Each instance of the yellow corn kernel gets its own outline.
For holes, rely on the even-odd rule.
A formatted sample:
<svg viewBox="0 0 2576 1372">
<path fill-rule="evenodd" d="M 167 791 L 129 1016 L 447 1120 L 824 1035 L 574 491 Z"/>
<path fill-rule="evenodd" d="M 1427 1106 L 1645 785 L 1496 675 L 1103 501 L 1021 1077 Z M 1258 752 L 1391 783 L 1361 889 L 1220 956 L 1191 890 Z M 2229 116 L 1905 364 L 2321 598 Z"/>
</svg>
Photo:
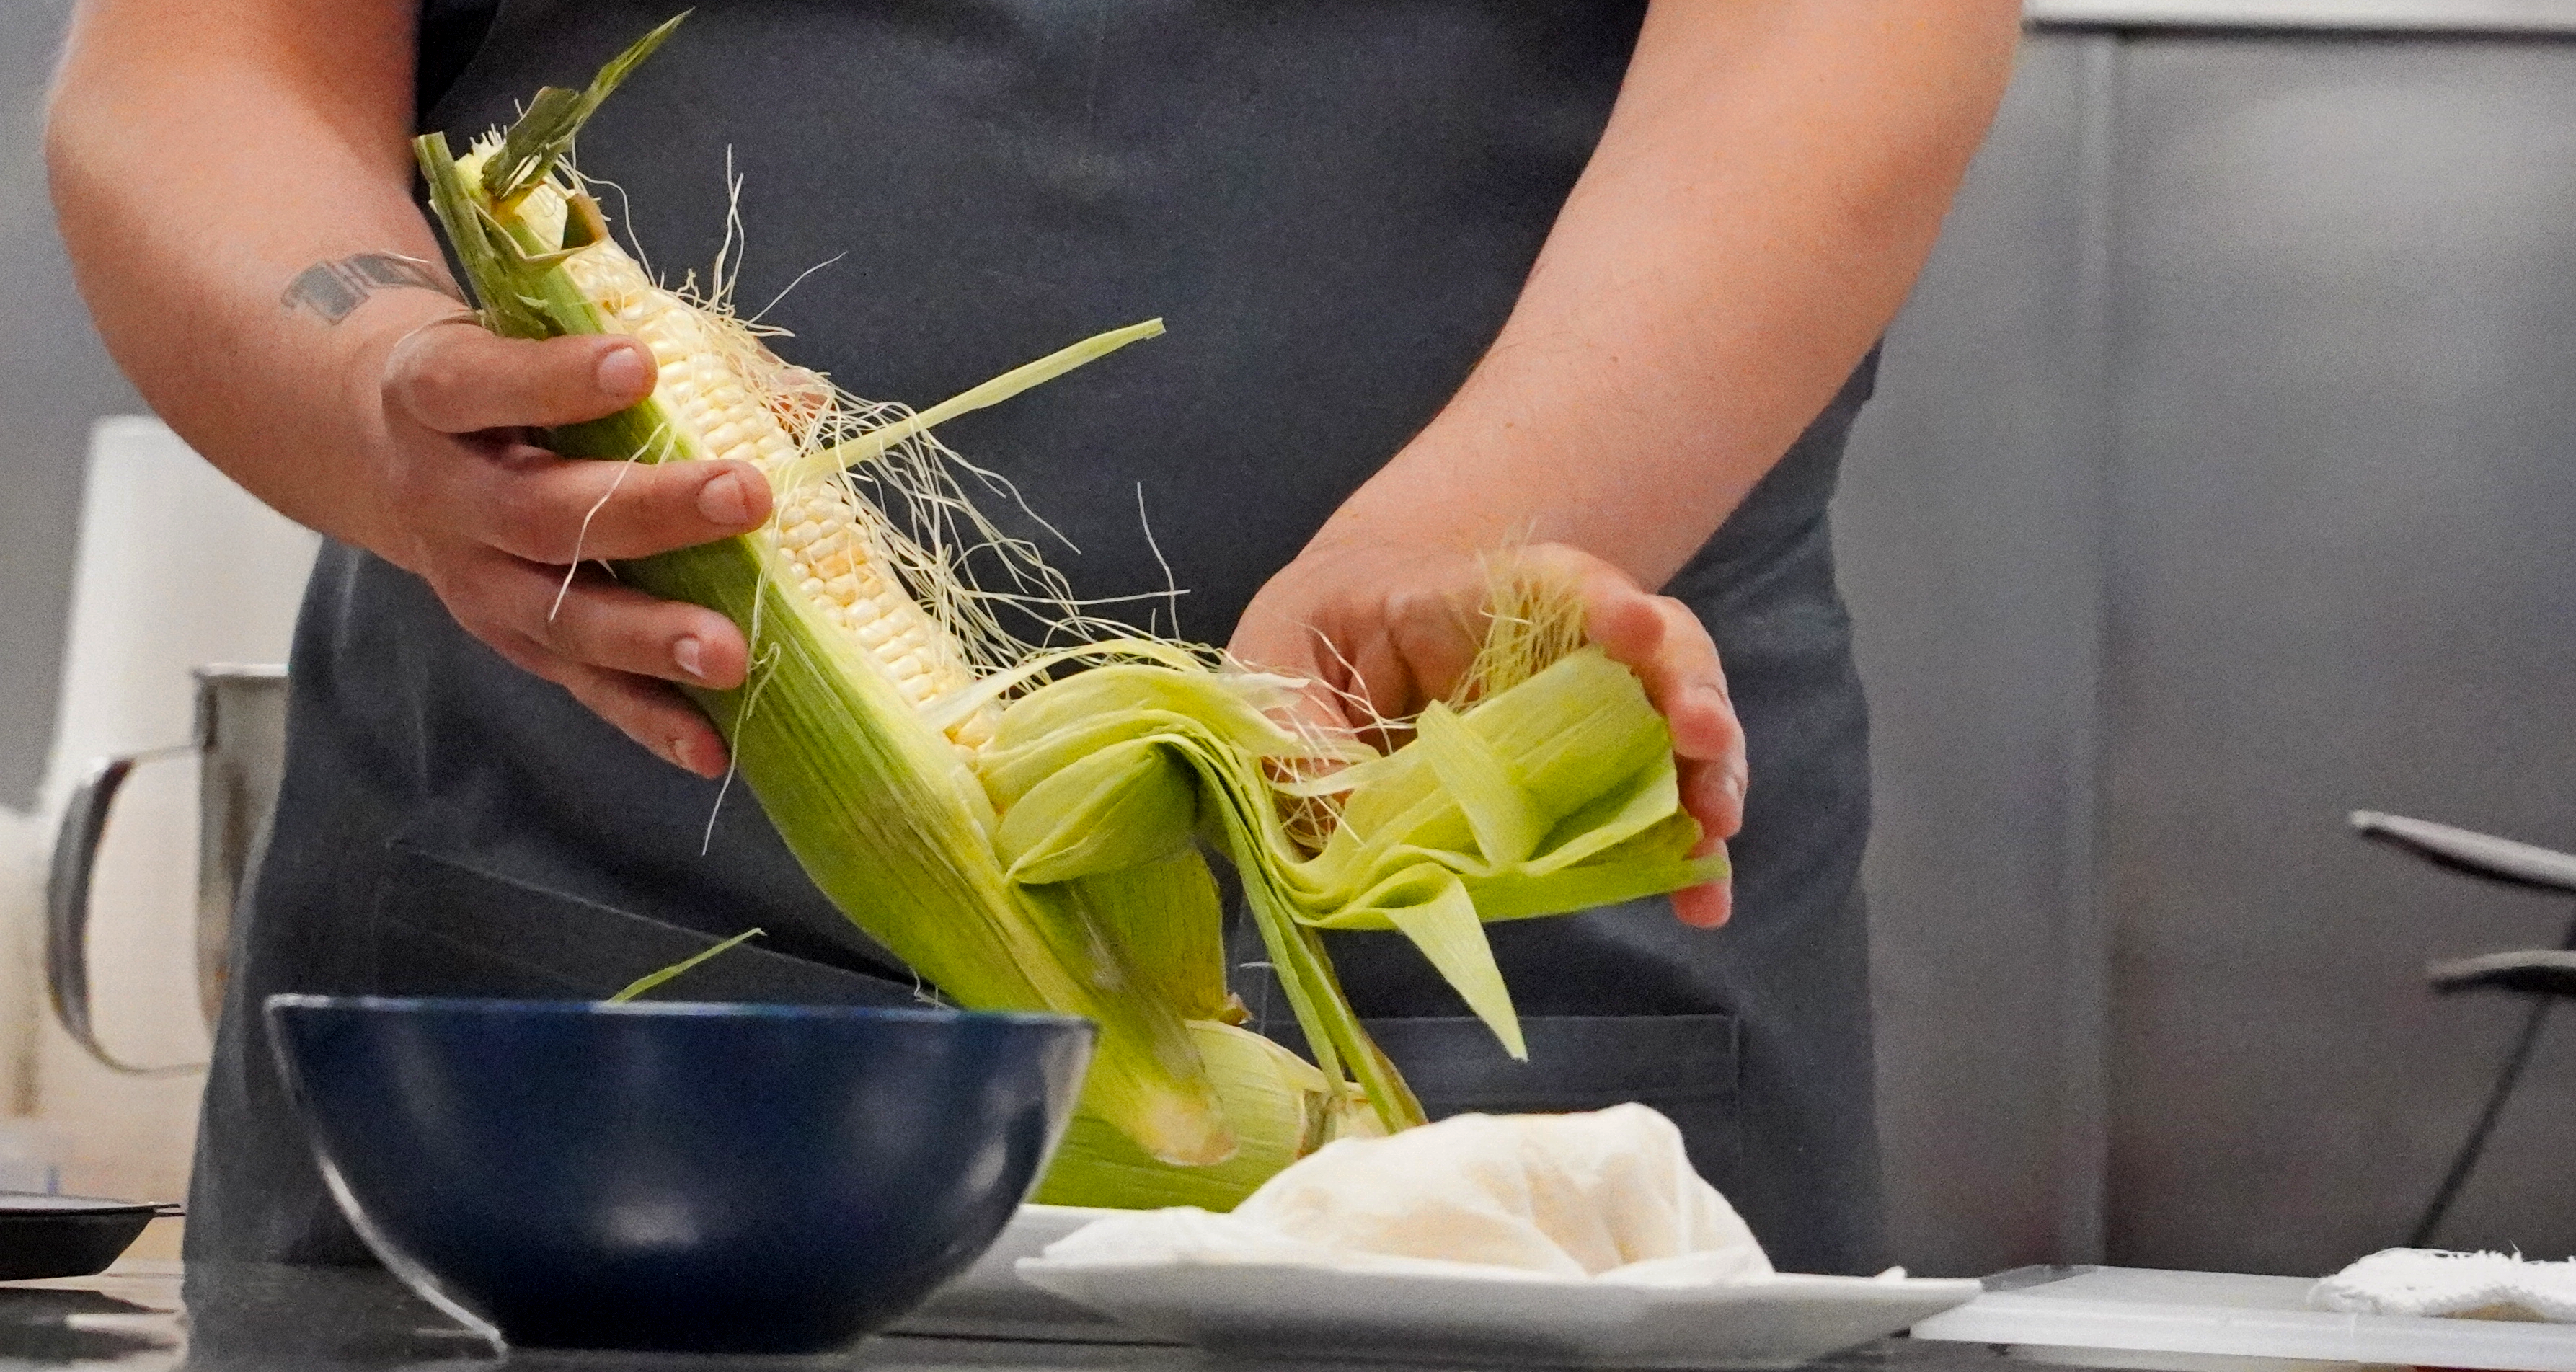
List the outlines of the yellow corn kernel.
<svg viewBox="0 0 2576 1372">
<path fill-rule="evenodd" d="M 892 571 L 872 524 L 882 516 L 832 480 L 807 480 L 779 494 L 773 525 L 776 555 L 786 564 L 786 579 L 814 600 L 826 619 L 854 637 L 915 708 L 972 684 L 975 675 L 953 634 L 927 615 Z M 801 449 L 772 409 L 754 398 L 696 309 L 653 282 L 633 259 L 607 242 L 571 254 L 564 271 L 608 316 L 650 350 L 657 368 L 657 394 L 684 450 L 751 462 L 777 485 Z M 992 711 L 984 710 L 948 729 L 950 740 L 971 751 L 992 737 Z"/>
</svg>

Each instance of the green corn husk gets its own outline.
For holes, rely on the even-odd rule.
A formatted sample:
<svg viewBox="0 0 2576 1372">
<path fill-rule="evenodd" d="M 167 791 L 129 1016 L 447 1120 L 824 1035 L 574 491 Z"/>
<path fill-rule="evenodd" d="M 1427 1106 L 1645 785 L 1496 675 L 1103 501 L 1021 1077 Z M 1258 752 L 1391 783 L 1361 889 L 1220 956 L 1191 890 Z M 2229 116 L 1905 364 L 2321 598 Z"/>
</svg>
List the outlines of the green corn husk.
<svg viewBox="0 0 2576 1372">
<path fill-rule="evenodd" d="M 1580 609 L 1567 589 L 1506 573 L 1498 578 L 1485 650 L 1457 695 L 1413 720 L 1413 741 L 1387 755 L 1281 725 L 1302 683 L 1229 669 L 1214 653 L 1109 629 L 1064 601 L 1067 646 L 1040 653 L 986 637 L 975 681 L 917 707 L 788 570 L 771 529 L 619 566 L 631 585 L 719 610 L 745 629 L 756 665 L 742 689 L 691 693 L 731 743 L 739 773 L 817 886 L 860 926 L 962 1006 L 1081 1013 L 1103 1030 L 1080 1113 L 1041 1196 L 1070 1203 L 1230 1205 L 1282 1166 L 1334 1136 L 1419 1124 L 1422 1108 L 1354 1015 L 1332 972 L 1325 931 L 1392 928 L 1412 939 L 1516 1057 L 1525 1050 L 1481 922 L 1544 915 L 1687 886 L 1723 873 L 1723 859 L 1689 857 L 1700 831 L 1680 808 L 1669 735 L 1632 674 L 1580 643 Z M 623 256 L 563 157 L 581 123 L 674 26 L 665 24 L 609 66 L 586 92 L 542 91 L 508 132 L 460 162 L 440 134 L 417 140 L 433 206 L 493 330 L 522 338 L 626 330 L 566 269 L 581 254 Z M 767 469 L 782 500 L 808 483 L 869 480 L 959 506 L 928 430 L 943 418 L 1001 400 L 1161 328 L 1150 322 L 1079 344 L 913 416 L 866 409 L 867 423 L 812 427 L 792 461 Z M 1315 1056 L 1311 1065 L 1245 1030 L 1227 979 L 1211 851 L 1235 866 L 1279 983 Z M 607 420 L 555 430 L 552 444 L 566 455 L 659 463 L 709 456 L 659 395 Z M 952 540 L 936 528 L 914 540 L 903 585 L 941 624 L 973 638 L 976 599 Z M 759 365 L 743 382 L 757 396 L 776 360 L 732 325 Z M 949 732 L 989 716 L 990 739 L 967 748 Z M 1300 808 L 1330 829 L 1319 845 L 1287 815 Z"/>
<path fill-rule="evenodd" d="M 613 1005 L 632 1002 L 666 985 L 702 965 L 765 933 L 762 929 L 755 927 L 737 934 L 684 959 L 638 978 L 605 999 L 602 1003 Z"/>
<path fill-rule="evenodd" d="M 1096 1019 L 1103 1029 L 1084 1105 L 1171 1162 L 1217 1162 L 1236 1145 L 1181 1020 L 1164 1003 L 1121 993 L 1129 978 L 1109 951 L 1021 906 L 985 838 L 994 820 L 948 741 L 925 723 L 852 641 L 770 571 L 771 554 L 760 537 L 743 535 L 619 566 L 621 578 L 652 593 L 720 610 L 755 635 L 759 666 L 741 689 L 691 691 L 710 718 L 726 729 L 740 774 L 816 884 L 915 970 L 962 1003 L 979 1008 L 1062 1011 Z M 436 208 L 496 331 L 529 337 L 614 331 L 610 319 L 559 269 L 561 246 L 543 241 L 460 171 L 441 136 L 418 142 Z M 664 462 L 697 459 L 677 438 L 682 426 L 651 397 L 615 417 L 553 431 L 554 446 L 565 455 Z M 507 144 L 485 167 L 510 164 Z"/>
<path fill-rule="evenodd" d="M 1125 1136 L 1094 1118 L 1077 1115 L 1033 1198 L 1041 1203 L 1110 1208 L 1143 1208 L 1188 1205 L 1227 1211 L 1284 1167 L 1336 1138 L 1383 1133 L 1375 1118 L 1350 1087 L 1336 1091 L 1321 1071 L 1266 1038 L 1221 1023 L 1194 1021 L 1191 1028 L 1242 1144 L 1235 1156 L 1212 1167 L 1173 1167 L 1150 1158 Z"/>
</svg>

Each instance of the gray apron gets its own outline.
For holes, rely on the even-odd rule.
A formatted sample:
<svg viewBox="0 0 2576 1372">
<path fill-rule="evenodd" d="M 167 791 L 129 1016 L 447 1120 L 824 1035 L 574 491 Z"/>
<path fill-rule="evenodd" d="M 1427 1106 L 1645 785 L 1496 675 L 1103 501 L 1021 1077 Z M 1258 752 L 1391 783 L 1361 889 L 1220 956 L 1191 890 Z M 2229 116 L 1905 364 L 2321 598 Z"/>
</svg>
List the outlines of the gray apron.
<svg viewBox="0 0 2576 1372">
<path fill-rule="evenodd" d="M 768 312 L 797 335 L 781 351 L 867 396 L 926 403 L 1101 328 L 1160 314 L 1172 333 L 942 431 L 956 448 L 1004 473 L 1081 551 L 1052 550 L 1085 596 L 1160 592 L 1165 576 L 1138 524 L 1138 494 L 1179 585 L 1182 631 L 1223 643 L 1242 607 L 1338 504 L 1438 409 L 1493 337 L 1611 107 L 1643 5 L 1592 0 L 708 0 L 581 139 L 582 167 L 633 192 L 627 223 L 668 278 L 716 256 L 730 147 L 749 240 L 736 299 L 754 310 L 809 266 L 833 258 Z M 696 997 L 906 1004 L 915 983 L 815 893 L 744 793 L 715 810 L 716 787 L 668 767 L 464 635 L 420 582 L 366 554 L 331 546 L 318 565 L 295 645 L 288 770 L 268 856 L 248 900 L 201 1133 L 187 1244 L 193 1257 L 355 1262 L 365 1255 L 329 1205 L 282 1097 L 256 1006 L 273 991 L 593 997 L 755 923 L 770 937 L 691 974 Z M 1881 1262 L 1864 919 L 1855 881 L 1867 824 L 1866 721 L 1830 560 L 1826 512 L 1846 431 L 1870 384 L 1868 364 L 1669 589 L 1704 615 L 1725 656 L 1755 769 L 1730 928 L 1685 930 L 1660 900 L 1494 929 L 1494 945 L 1528 1023 L 1531 1062 L 1512 1065 L 1412 951 L 1389 937 L 1338 936 L 1333 949 L 1354 1000 L 1434 1112 L 1582 1108 L 1642 1098 L 1680 1122 L 1692 1153 L 1787 1270 L 1868 1271 Z M 502 121 L 538 84 L 572 84 L 676 5 L 667 0 L 504 0 L 477 45 L 472 0 L 433 0 L 425 19 L 426 126 L 464 132 Z M 1259 1007 L 1261 972 L 1238 980 Z"/>
</svg>

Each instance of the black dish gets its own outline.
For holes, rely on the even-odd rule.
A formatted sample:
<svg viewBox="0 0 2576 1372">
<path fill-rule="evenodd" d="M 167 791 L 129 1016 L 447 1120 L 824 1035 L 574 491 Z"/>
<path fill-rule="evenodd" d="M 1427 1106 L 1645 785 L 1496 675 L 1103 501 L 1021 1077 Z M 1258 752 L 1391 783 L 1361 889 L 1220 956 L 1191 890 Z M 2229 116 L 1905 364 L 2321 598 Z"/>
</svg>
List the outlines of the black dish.
<svg viewBox="0 0 2576 1372">
<path fill-rule="evenodd" d="M 103 1271 L 134 1242 L 148 1223 L 165 1209 L 161 1206 L 113 1200 L 32 1193 L 0 1192 L 0 1281 L 85 1276 Z"/>
</svg>

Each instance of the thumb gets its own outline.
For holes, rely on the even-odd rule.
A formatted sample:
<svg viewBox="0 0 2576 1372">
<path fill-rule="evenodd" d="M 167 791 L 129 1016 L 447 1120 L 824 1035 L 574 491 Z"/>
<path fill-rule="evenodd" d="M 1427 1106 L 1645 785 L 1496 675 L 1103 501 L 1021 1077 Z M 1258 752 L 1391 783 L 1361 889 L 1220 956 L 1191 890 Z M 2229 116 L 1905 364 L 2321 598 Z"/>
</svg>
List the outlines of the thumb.
<svg viewBox="0 0 2576 1372">
<path fill-rule="evenodd" d="M 386 360 L 382 391 L 390 405 L 420 425 L 438 432 L 459 434 L 499 428 L 548 427 L 600 418 L 628 407 L 651 391 L 655 374 L 649 353 L 636 340 L 620 335 L 580 335 L 541 340 L 505 338 L 463 319 L 447 319 L 415 330 L 397 344 Z"/>
</svg>

